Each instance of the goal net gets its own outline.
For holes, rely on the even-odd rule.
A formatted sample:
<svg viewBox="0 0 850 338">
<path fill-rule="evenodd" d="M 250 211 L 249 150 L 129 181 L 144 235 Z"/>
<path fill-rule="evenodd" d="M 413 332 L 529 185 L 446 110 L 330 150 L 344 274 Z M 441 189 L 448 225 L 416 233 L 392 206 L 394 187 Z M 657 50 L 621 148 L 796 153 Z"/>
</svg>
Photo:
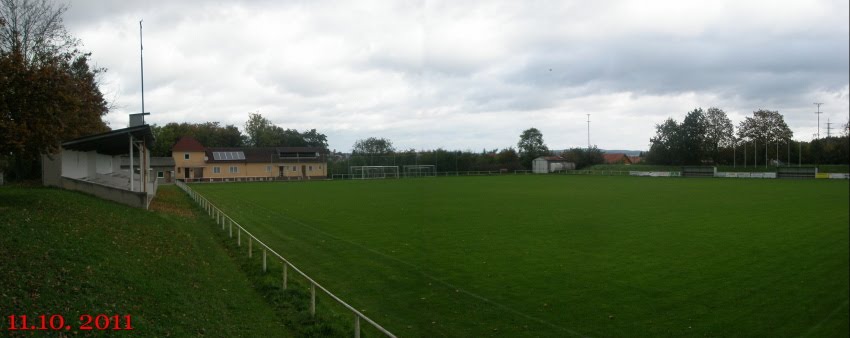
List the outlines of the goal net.
<svg viewBox="0 0 850 338">
<path fill-rule="evenodd" d="M 394 178 L 399 178 L 399 166 L 350 166 L 350 172 L 351 178 L 356 179 L 371 179 Z"/>
<path fill-rule="evenodd" d="M 429 177 L 436 176 L 436 165 L 404 165 L 404 177 Z"/>
</svg>

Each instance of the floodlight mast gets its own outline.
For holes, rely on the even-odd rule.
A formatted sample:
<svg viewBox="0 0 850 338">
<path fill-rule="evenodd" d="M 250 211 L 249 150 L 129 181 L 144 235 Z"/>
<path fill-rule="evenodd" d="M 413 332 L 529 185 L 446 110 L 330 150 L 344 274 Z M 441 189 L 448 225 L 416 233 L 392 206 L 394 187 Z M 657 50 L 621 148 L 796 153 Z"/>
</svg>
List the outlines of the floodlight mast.
<svg viewBox="0 0 850 338">
<path fill-rule="evenodd" d="M 142 24 L 143 20 L 139 20 L 140 30 L 140 61 L 141 83 L 141 109 L 142 107 L 141 113 L 143 114 L 145 113 L 144 100 L 144 79 L 143 56 L 143 43 L 142 28 Z"/>
<path fill-rule="evenodd" d="M 590 139 L 590 114 L 586 114 L 587 116 L 587 144 L 588 150 L 589 150 L 591 146 Z"/>
<path fill-rule="evenodd" d="M 814 113 L 817 114 L 817 134 L 816 138 L 819 139 L 820 137 L 820 133 L 819 135 L 820 129 L 820 127 L 819 118 L 822 113 L 819 108 L 824 103 L 816 102 L 812 104 L 814 104 L 816 105 L 818 110 Z"/>
</svg>

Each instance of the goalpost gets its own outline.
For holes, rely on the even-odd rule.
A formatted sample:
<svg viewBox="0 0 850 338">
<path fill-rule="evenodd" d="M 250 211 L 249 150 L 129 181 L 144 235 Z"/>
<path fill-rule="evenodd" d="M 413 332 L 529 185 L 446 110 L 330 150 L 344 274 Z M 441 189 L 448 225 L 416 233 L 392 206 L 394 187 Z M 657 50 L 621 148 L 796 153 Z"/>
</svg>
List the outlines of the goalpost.
<svg viewBox="0 0 850 338">
<path fill-rule="evenodd" d="M 408 178 L 409 177 L 431 177 L 436 176 L 436 165 L 404 165 L 404 177 Z"/>
<path fill-rule="evenodd" d="M 352 179 L 371 179 L 394 178 L 399 178 L 399 166 L 350 166 L 350 174 Z"/>
</svg>

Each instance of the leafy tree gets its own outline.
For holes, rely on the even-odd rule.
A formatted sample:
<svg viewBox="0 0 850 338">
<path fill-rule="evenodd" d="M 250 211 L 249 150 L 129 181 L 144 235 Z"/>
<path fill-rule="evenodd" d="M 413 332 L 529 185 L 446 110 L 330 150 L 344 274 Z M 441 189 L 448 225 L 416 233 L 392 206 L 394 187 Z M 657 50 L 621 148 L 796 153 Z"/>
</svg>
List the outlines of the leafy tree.
<svg viewBox="0 0 850 338">
<path fill-rule="evenodd" d="M 68 5 L 48 0 L 0 0 L 0 52 L 8 52 L 17 51 L 26 64 L 31 65 L 45 62 L 50 64 L 50 60 L 56 56 L 69 53 L 76 54 L 75 49 L 80 43 L 68 34 L 63 23 L 62 16 L 68 9 Z"/>
<path fill-rule="evenodd" d="M 326 135 L 320 133 L 315 130 L 317 129 L 311 129 L 300 134 L 300 135 L 304 142 L 305 146 L 314 147 L 318 147 L 327 148 L 328 146 L 327 139 Z"/>
<path fill-rule="evenodd" d="M 383 155 L 395 153 L 395 148 L 393 147 L 392 142 L 388 139 L 383 138 L 369 137 L 369 138 L 356 141 L 353 146 L 352 153 L 360 155 Z"/>
<path fill-rule="evenodd" d="M 542 133 L 537 129 L 532 127 L 522 132 L 520 139 L 517 145 L 520 155 L 520 163 L 526 168 L 531 168 L 532 160 L 538 157 L 548 155 L 549 151 L 544 142 Z"/>
<path fill-rule="evenodd" d="M 243 141 L 244 137 L 237 127 L 232 125 L 228 125 L 223 127 L 217 122 L 206 122 L 197 124 L 183 123 L 169 123 L 163 126 L 152 125 L 152 127 L 156 140 L 152 150 L 152 156 L 170 156 L 173 145 L 183 136 L 191 136 L 196 139 L 205 146 L 212 147 L 240 147 L 244 145 Z"/>
<path fill-rule="evenodd" d="M 572 148 L 562 152 L 561 157 L 565 158 L 568 161 L 576 164 L 576 169 L 580 169 L 592 166 L 593 165 L 604 163 L 604 159 L 603 152 L 595 146 L 588 148 Z"/>
<path fill-rule="evenodd" d="M 521 169 L 522 167 L 519 156 L 515 149 L 512 147 L 503 149 L 496 154 L 496 160 L 500 167 L 500 169 L 517 170 Z"/>
<path fill-rule="evenodd" d="M 711 107 L 705 112 L 705 120 L 706 126 L 705 141 L 714 164 L 720 162 L 720 148 L 725 147 L 730 147 L 734 141 L 734 136 L 733 125 L 726 112 L 719 108 Z"/>
<path fill-rule="evenodd" d="M 327 136 L 314 129 L 309 130 L 302 133 L 295 129 L 284 129 L 276 125 L 258 113 L 251 113 L 245 125 L 245 130 L 246 134 L 245 142 L 248 146 L 259 147 L 288 146 L 286 147 L 301 147 L 306 146 L 327 148 Z"/>
<path fill-rule="evenodd" d="M 37 165 L 40 154 L 54 153 L 62 141 L 109 130 L 101 118 L 108 112 L 108 107 L 97 85 L 97 76 L 106 70 L 89 66 L 90 54 L 75 49 L 77 42 L 66 33 L 60 17 L 67 8 L 49 1 L 1 0 L 0 5 L 0 157 L 0 161 L 11 166 L 13 179 L 38 176 Z"/>
<path fill-rule="evenodd" d="M 681 159 L 684 164 L 700 164 L 703 158 L 705 148 L 706 122 L 705 115 L 700 107 L 687 114 L 679 128 L 679 142 L 681 142 L 678 152 L 677 158 Z"/>
<path fill-rule="evenodd" d="M 251 113 L 248 120 L 245 124 L 246 142 L 247 145 L 253 147 L 267 147 L 280 145 L 281 137 L 283 133 L 282 129 L 258 113 Z"/>
<path fill-rule="evenodd" d="M 678 164 L 682 161 L 677 158 L 681 148 L 679 125 L 674 119 L 668 118 L 664 123 L 656 125 L 656 135 L 650 139 L 650 149 L 646 158 L 648 163 L 668 165 L 674 164 Z"/>
<path fill-rule="evenodd" d="M 793 137 L 793 133 L 784 121 L 784 117 L 777 111 L 763 110 L 758 110 L 753 113 L 753 117 L 747 117 L 740 123 L 738 133 L 739 138 L 758 141 L 759 143 L 785 141 L 789 140 Z"/>
</svg>

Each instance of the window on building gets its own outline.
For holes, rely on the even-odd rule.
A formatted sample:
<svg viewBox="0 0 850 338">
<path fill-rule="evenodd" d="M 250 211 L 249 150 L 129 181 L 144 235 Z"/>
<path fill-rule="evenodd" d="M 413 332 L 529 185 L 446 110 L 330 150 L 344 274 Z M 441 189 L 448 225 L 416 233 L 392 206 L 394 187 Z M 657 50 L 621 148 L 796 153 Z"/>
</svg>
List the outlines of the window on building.
<svg viewBox="0 0 850 338">
<path fill-rule="evenodd" d="M 311 171 L 313 170 L 313 168 L 311 164 L 309 167 L 308 165 L 308 170 Z"/>
<path fill-rule="evenodd" d="M 213 167 L 213 173 L 217 174 L 221 173 L 221 168 L 216 166 L 217 167 Z"/>
<path fill-rule="evenodd" d="M 271 172 L 272 170 L 272 166 L 267 166 L 266 168 L 266 172 Z"/>
<path fill-rule="evenodd" d="M 322 168 L 321 164 L 318 168 L 319 169 L 321 170 Z"/>
<path fill-rule="evenodd" d="M 239 171 L 237 166 L 230 166 L 229 168 L 229 172 L 232 173 L 238 173 Z"/>
<path fill-rule="evenodd" d="M 292 169 L 292 171 L 297 171 L 296 166 L 293 166 Z"/>
<path fill-rule="evenodd" d="M 189 160 L 190 158 L 190 154 L 188 153 L 184 153 L 184 160 Z"/>
<path fill-rule="evenodd" d="M 160 178 L 164 178 L 164 172 L 162 171 L 158 171 L 157 173 L 157 177 Z"/>
<path fill-rule="evenodd" d="M 181 169 L 179 166 L 177 169 L 177 173 L 181 173 Z"/>
</svg>

